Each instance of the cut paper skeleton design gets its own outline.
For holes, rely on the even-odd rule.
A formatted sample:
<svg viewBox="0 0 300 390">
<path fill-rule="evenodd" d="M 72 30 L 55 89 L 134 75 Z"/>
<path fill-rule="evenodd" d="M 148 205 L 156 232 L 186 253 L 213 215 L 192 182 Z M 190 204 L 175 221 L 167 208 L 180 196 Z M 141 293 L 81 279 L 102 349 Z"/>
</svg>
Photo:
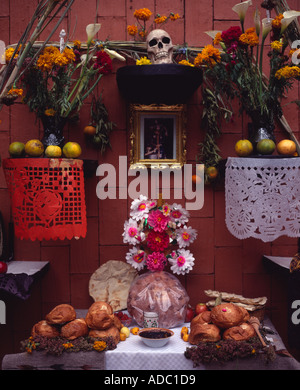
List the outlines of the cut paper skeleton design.
<svg viewBox="0 0 300 390">
<path fill-rule="evenodd" d="M 152 64 L 172 63 L 173 51 L 173 47 L 172 40 L 170 36 L 166 31 L 159 29 L 155 29 L 148 34 L 147 39 L 147 50 L 148 56 Z"/>
</svg>

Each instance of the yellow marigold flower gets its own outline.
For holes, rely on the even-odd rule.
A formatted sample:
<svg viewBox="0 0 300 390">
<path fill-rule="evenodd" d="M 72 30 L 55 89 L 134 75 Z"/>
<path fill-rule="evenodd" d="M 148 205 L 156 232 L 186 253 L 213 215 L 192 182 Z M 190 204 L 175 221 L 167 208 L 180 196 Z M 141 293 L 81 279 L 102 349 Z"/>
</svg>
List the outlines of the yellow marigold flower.
<svg viewBox="0 0 300 390">
<path fill-rule="evenodd" d="M 150 65 L 151 63 L 151 61 L 146 57 L 141 57 L 140 59 L 136 61 L 136 65 Z"/>
<path fill-rule="evenodd" d="M 255 352 L 257 351 L 253 348 L 251 352 L 253 354 L 257 353 Z"/>
<path fill-rule="evenodd" d="M 65 349 L 69 349 L 73 347 L 73 344 L 69 342 L 62 344 Z"/>
<path fill-rule="evenodd" d="M 295 78 L 300 77 L 300 68 L 297 66 L 286 66 L 280 69 L 275 73 L 275 77 L 278 79 L 284 78 L 286 79 L 291 78 Z"/>
<path fill-rule="evenodd" d="M 77 40 L 76 40 L 73 42 L 74 48 L 80 49 L 81 47 L 81 41 Z"/>
<path fill-rule="evenodd" d="M 146 31 L 142 30 L 139 32 L 139 36 L 143 38 L 146 36 Z"/>
<path fill-rule="evenodd" d="M 93 347 L 96 351 L 100 352 L 104 350 L 105 349 L 107 345 L 105 341 L 95 341 L 93 345 Z"/>
<path fill-rule="evenodd" d="M 283 14 L 278 14 L 272 21 L 272 27 L 277 29 L 281 28 L 281 21 L 283 18 Z"/>
<path fill-rule="evenodd" d="M 127 29 L 128 34 L 133 36 L 137 34 L 138 33 L 138 29 L 137 26 L 133 25 L 129 25 L 128 24 Z"/>
<path fill-rule="evenodd" d="M 167 19 L 167 16 L 157 16 L 154 21 L 156 24 L 160 24 L 164 23 Z"/>
<path fill-rule="evenodd" d="M 283 45 L 282 42 L 281 42 L 277 40 L 272 42 L 271 43 L 271 48 L 276 51 L 280 51 L 281 50 Z"/>
<path fill-rule="evenodd" d="M 174 21 L 180 18 L 180 16 L 177 12 L 176 14 L 172 13 L 170 15 L 170 20 L 173 21 Z"/>
<path fill-rule="evenodd" d="M 5 51 L 5 58 L 7 64 L 10 60 L 13 54 L 15 49 L 13 48 L 7 48 Z M 17 58 L 18 57 L 18 53 L 16 53 L 14 58 Z"/>
<path fill-rule="evenodd" d="M 140 8 L 142 9 L 135 10 L 134 15 L 137 19 L 145 21 L 149 20 L 152 14 L 152 12 L 147 8 Z"/>
<path fill-rule="evenodd" d="M 253 47 L 258 45 L 259 43 L 259 39 L 255 31 L 255 29 L 254 27 L 246 30 L 245 33 L 241 34 L 240 38 L 239 36 L 239 41 L 244 44 Z"/>
<path fill-rule="evenodd" d="M 48 116 L 53 116 L 57 113 L 56 112 L 54 109 L 50 108 L 51 109 L 46 109 L 44 112 L 45 115 Z"/>
<path fill-rule="evenodd" d="M 219 33 L 216 33 L 213 43 L 215 45 L 220 44 L 218 43 L 222 42 L 222 38 L 221 37 L 222 33 L 221 32 L 217 32 Z"/>
<path fill-rule="evenodd" d="M 219 49 L 216 48 L 212 45 L 208 45 L 203 48 L 202 53 L 198 53 L 197 57 L 195 58 L 194 63 L 195 66 L 199 66 L 203 64 L 208 66 L 211 67 L 215 66 L 217 63 L 221 61 L 221 55 Z"/>
<path fill-rule="evenodd" d="M 17 96 L 22 96 L 23 94 L 23 89 L 12 88 L 8 91 L 8 95 Z"/>
<path fill-rule="evenodd" d="M 182 60 L 178 63 L 182 65 L 190 66 L 194 67 L 195 65 L 186 60 Z"/>
</svg>

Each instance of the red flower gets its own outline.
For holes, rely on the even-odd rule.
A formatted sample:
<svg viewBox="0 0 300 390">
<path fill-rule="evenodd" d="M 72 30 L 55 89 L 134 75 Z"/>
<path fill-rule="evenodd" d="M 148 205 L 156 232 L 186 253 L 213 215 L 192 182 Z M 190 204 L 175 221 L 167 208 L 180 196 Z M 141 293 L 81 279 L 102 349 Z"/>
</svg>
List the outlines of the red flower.
<svg viewBox="0 0 300 390">
<path fill-rule="evenodd" d="M 242 31 L 240 27 L 238 26 L 232 26 L 234 27 L 230 27 L 229 29 L 222 32 L 221 37 L 223 41 L 227 47 L 232 45 L 235 41 L 237 43 L 239 40 L 239 38 L 242 33 Z"/>
<path fill-rule="evenodd" d="M 161 232 L 165 230 L 169 221 L 169 217 L 164 215 L 161 211 L 157 209 L 151 212 L 148 217 L 148 223 L 154 230 L 155 231 Z"/>
<path fill-rule="evenodd" d="M 163 251 L 168 247 L 169 243 L 169 236 L 167 233 L 163 232 L 158 232 L 152 231 L 148 234 L 147 238 L 148 246 L 152 251 Z"/>
<path fill-rule="evenodd" d="M 107 53 L 102 50 L 96 53 L 96 61 L 94 65 L 95 70 L 96 69 L 99 69 L 99 72 L 103 74 L 107 74 L 112 72 L 112 61 L 110 57 Z"/>
</svg>

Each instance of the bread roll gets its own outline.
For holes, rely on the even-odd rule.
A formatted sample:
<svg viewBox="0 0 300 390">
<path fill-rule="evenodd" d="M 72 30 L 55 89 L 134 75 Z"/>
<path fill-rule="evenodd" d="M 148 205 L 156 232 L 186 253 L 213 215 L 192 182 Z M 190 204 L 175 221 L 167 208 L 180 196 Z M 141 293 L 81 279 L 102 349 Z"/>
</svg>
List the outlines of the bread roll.
<svg viewBox="0 0 300 390">
<path fill-rule="evenodd" d="M 191 328 L 188 340 L 190 344 L 195 345 L 199 344 L 201 342 L 216 342 L 220 340 L 221 339 L 220 330 L 218 327 L 213 324 L 209 324 L 205 323 L 206 324 L 196 324 L 192 327 Z"/>
<path fill-rule="evenodd" d="M 61 336 L 68 339 L 69 340 L 73 340 L 79 337 L 85 336 L 88 335 L 89 330 L 85 320 L 86 319 L 80 318 L 72 321 L 62 326 L 61 331 Z"/>
<path fill-rule="evenodd" d="M 89 336 L 93 338 L 100 338 L 105 340 L 106 337 L 112 337 L 116 345 L 117 344 L 118 344 L 120 340 L 120 333 L 118 329 L 114 326 L 113 326 L 108 329 L 104 330 L 99 330 L 93 329 L 89 331 Z"/>
<path fill-rule="evenodd" d="M 191 324 L 190 325 L 191 327 L 196 324 L 200 324 L 211 323 L 211 311 L 208 311 L 208 310 L 201 313 L 196 316 L 191 320 Z"/>
<path fill-rule="evenodd" d="M 68 304 L 61 304 L 52 309 L 51 312 L 47 314 L 45 318 L 49 325 L 50 324 L 64 324 L 73 320 L 76 318 L 76 312 L 74 308 L 70 305 Z"/>
<path fill-rule="evenodd" d="M 251 325 L 247 323 L 242 323 L 241 325 L 235 326 L 225 330 L 223 334 L 223 339 L 226 340 L 234 340 L 238 341 L 247 340 L 255 336 L 255 331 L 252 325 Z"/>
<path fill-rule="evenodd" d="M 238 306 L 232 303 L 223 303 L 212 308 L 211 313 L 211 322 L 222 329 L 227 329 L 240 324 L 243 322 L 246 315 L 244 310 Z"/>
<path fill-rule="evenodd" d="M 32 329 L 31 334 L 32 337 L 37 336 L 44 336 L 50 338 L 58 337 L 60 334 L 59 330 L 54 326 L 47 323 L 47 321 L 43 320 L 35 324 Z"/>
<path fill-rule="evenodd" d="M 89 328 L 97 330 L 104 330 L 110 328 L 114 323 L 114 316 L 112 308 L 110 305 L 104 302 L 100 301 L 93 303 L 90 307 L 86 315 L 85 320 Z"/>
</svg>

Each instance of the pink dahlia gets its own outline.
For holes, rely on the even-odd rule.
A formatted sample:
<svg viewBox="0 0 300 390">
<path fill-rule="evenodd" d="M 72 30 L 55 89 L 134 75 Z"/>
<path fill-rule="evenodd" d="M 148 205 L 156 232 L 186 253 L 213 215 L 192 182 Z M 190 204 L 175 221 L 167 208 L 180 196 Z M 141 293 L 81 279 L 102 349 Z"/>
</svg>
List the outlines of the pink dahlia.
<svg viewBox="0 0 300 390">
<path fill-rule="evenodd" d="M 148 217 L 148 223 L 152 228 L 153 226 L 154 231 L 159 232 L 161 232 L 165 230 L 169 221 L 169 217 L 164 215 L 161 211 L 157 209 L 151 212 Z"/>
<path fill-rule="evenodd" d="M 152 254 L 148 255 L 146 262 L 147 266 L 148 269 L 152 271 L 162 271 L 164 268 L 167 262 L 167 260 L 163 253 L 157 252 L 153 252 Z"/>
<path fill-rule="evenodd" d="M 149 248 L 153 251 L 163 251 L 168 247 L 169 243 L 169 236 L 167 233 L 163 232 L 158 232 L 152 231 L 148 234 L 147 239 L 147 243 Z"/>
</svg>

